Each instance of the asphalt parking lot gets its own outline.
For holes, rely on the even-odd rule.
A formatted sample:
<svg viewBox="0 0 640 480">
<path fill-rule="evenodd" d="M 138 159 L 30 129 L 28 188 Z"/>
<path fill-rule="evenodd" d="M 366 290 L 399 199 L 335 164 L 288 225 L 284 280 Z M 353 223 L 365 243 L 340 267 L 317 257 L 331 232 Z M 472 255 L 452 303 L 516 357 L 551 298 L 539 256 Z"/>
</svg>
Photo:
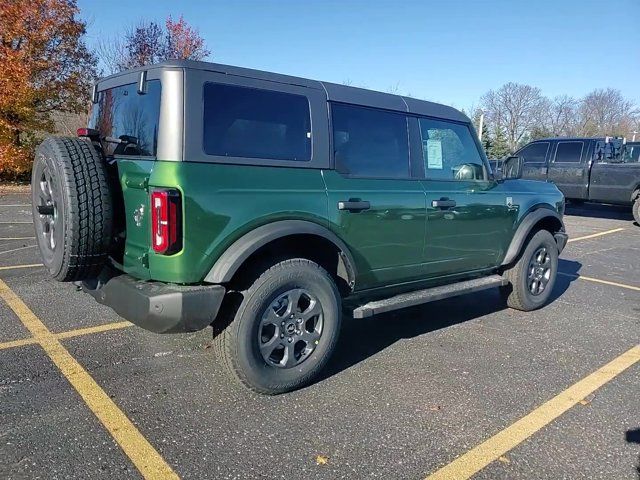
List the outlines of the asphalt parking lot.
<svg viewBox="0 0 640 480">
<path fill-rule="evenodd" d="M 639 478 L 640 457 L 640 226 L 634 225 L 629 209 L 599 206 L 569 208 L 565 221 L 572 240 L 563 253 L 553 302 L 539 312 L 523 313 L 505 308 L 493 290 L 364 320 L 347 320 L 337 355 L 322 380 L 300 391 L 276 397 L 261 397 L 237 388 L 226 379 L 212 356 L 210 329 L 195 334 L 160 336 L 132 326 L 70 285 L 52 282 L 40 266 L 26 194 L 6 193 L 0 200 L 0 478 L 306 478 L 481 478 Z"/>
</svg>

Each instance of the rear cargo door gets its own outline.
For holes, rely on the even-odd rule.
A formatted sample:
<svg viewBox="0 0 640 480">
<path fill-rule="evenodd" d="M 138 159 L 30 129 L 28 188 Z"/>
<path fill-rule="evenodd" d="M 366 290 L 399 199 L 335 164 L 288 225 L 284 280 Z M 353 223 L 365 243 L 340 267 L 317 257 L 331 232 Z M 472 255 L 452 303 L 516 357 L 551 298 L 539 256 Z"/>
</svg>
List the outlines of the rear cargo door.
<svg viewBox="0 0 640 480">
<path fill-rule="evenodd" d="M 97 101 L 93 107 L 89 126 L 99 131 L 102 138 L 109 137 L 102 145 L 108 163 L 117 167 L 117 178 L 113 178 L 114 192 L 114 214 L 117 242 L 112 255 L 113 260 L 122 265 L 126 272 L 139 278 L 149 278 L 148 253 L 150 246 L 150 207 L 148 189 L 148 181 L 156 159 L 159 134 L 159 126 L 161 91 L 161 83 L 156 72 L 149 72 L 144 90 L 140 91 L 138 74 L 129 74 L 115 79 L 110 79 L 100 84 Z"/>
</svg>

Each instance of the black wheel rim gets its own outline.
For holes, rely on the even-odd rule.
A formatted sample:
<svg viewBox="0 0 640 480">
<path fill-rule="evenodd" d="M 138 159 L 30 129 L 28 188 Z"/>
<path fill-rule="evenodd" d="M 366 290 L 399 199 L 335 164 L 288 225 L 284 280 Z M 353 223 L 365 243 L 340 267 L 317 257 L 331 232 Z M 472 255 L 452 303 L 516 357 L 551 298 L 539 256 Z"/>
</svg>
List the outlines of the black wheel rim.
<svg viewBox="0 0 640 480">
<path fill-rule="evenodd" d="M 537 249 L 529 262 L 527 282 L 527 286 L 530 293 L 535 296 L 541 295 L 546 290 L 550 280 L 551 279 L 552 267 L 551 257 L 546 247 L 543 246 Z"/>
<path fill-rule="evenodd" d="M 324 321 L 322 307 L 316 296 L 303 289 L 291 289 L 279 295 L 270 304 L 262 315 L 259 327 L 258 346 L 261 354 L 266 363 L 272 366 L 280 368 L 292 368 L 298 366 L 308 358 L 318 345 L 323 331 Z"/>
<path fill-rule="evenodd" d="M 37 216 L 36 220 L 39 224 L 38 232 L 42 237 L 39 244 L 53 254 L 57 245 L 56 232 L 59 227 L 58 224 L 59 218 L 57 201 L 54 192 L 54 182 L 48 168 L 44 168 L 41 173 L 38 182 L 36 205 Z"/>
</svg>

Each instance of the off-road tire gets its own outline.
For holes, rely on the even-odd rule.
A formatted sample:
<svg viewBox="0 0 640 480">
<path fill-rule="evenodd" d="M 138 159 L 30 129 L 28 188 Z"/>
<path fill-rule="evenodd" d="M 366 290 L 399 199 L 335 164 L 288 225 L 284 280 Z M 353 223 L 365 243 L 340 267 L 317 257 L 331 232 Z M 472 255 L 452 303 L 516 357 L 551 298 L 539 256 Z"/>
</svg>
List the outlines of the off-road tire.
<svg viewBox="0 0 640 480">
<path fill-rule="evenodd" d="M 523 251 L 514 265 L 502 274 L 510 283 L 501 289 L 509 307 L 520 311 L 531 311 L 542 307 L 548 302 L 554 286 L 558 269 L 558 248 L 553 236 L 548 230 L 539 230 L 530 237 Z M 528 283 L 530 262 L 540 247 L 545 247 L 550 257 L 551 267 L 551 273 L 549 281 L 544 290 L 538 295 L 531 294 Z"/>
<path fill-rule="evenodd" d="M 331 276 L 319 265 L 307 259 L 297 258 L 281 261 L 259 274 L 246 290 L 242 291 L 242 299 L 229 315 L 227 322 L 214 338 L 213 347 L 215 355 L 228 373 L 244 387 L 261 394 L 274 395 L 296 390 L 312 382 L 324 367 L 334 351 L 338 339 L 341 326 L 341 298 L 337 287 Z M 258 342 L 259 325 L 263 314 L 278 296 L 292 288 L 297 289 L 305 289 L 317 297 L 323 312 L 323 331 L 313 352 L 300 364 L 291 368 L 281 368 L 268 364 L 260 353 Z"/>
<path fill-rule="evenodd" d="M 633 203 L 632 208 L 633 217 L 634 217 L 636 223 L 640 226 L 640 192 L 638 192 Z"/>
<path fill-rule="evenodd" d="M 31 180 L 32 198 L 32 209 L 37 241 L 46 267 L 54 279 L 61 281 L 77 281 L 94 277 L 100 272 L 107 260 L 112 236 L 113 209 L 112 196 L 105 163 L 89 140 L 81 138 L 49 137 L 40 144 L 36 151 Z M 40 214 L 44 206 L 55 207 L 50 216 Z"/>
</svg>

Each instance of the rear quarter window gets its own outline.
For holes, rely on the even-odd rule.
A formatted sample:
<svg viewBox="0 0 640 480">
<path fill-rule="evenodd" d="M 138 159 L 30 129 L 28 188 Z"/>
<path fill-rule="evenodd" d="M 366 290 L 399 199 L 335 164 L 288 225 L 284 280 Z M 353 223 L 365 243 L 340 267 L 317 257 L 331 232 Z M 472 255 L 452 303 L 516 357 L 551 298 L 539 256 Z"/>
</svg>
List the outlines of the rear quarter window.
<svg viewBox="0 0 640 480">
<path fill-rule="evenodd" d="M 204 86 L 203 97 L 204 105 L 203 148 L 206 154 L 218 156 L 288 160 L 305 162 L 311 160 L 311 126 L 309 104 L 306 96 L 282 92 L 207 82 Z"/>
<path fill-rule="evenodd" d="M 103 146 L 106 156 L 120 155 L 127 156 L 155 156 L 156 154 L 160 108 L 161 85 L 159 80 L 149 80 L 147 84 L 147 91 L 144 95 L 137 92 L 137 84 L 129 84 L 101 91 L 98 95 L 98 101 L 93 107 L 89 127 L 98 130 L 102 137 L 111 137 L 117 139 L 126 139 L 125 143 L 104 142 Z"/>
</svg>

